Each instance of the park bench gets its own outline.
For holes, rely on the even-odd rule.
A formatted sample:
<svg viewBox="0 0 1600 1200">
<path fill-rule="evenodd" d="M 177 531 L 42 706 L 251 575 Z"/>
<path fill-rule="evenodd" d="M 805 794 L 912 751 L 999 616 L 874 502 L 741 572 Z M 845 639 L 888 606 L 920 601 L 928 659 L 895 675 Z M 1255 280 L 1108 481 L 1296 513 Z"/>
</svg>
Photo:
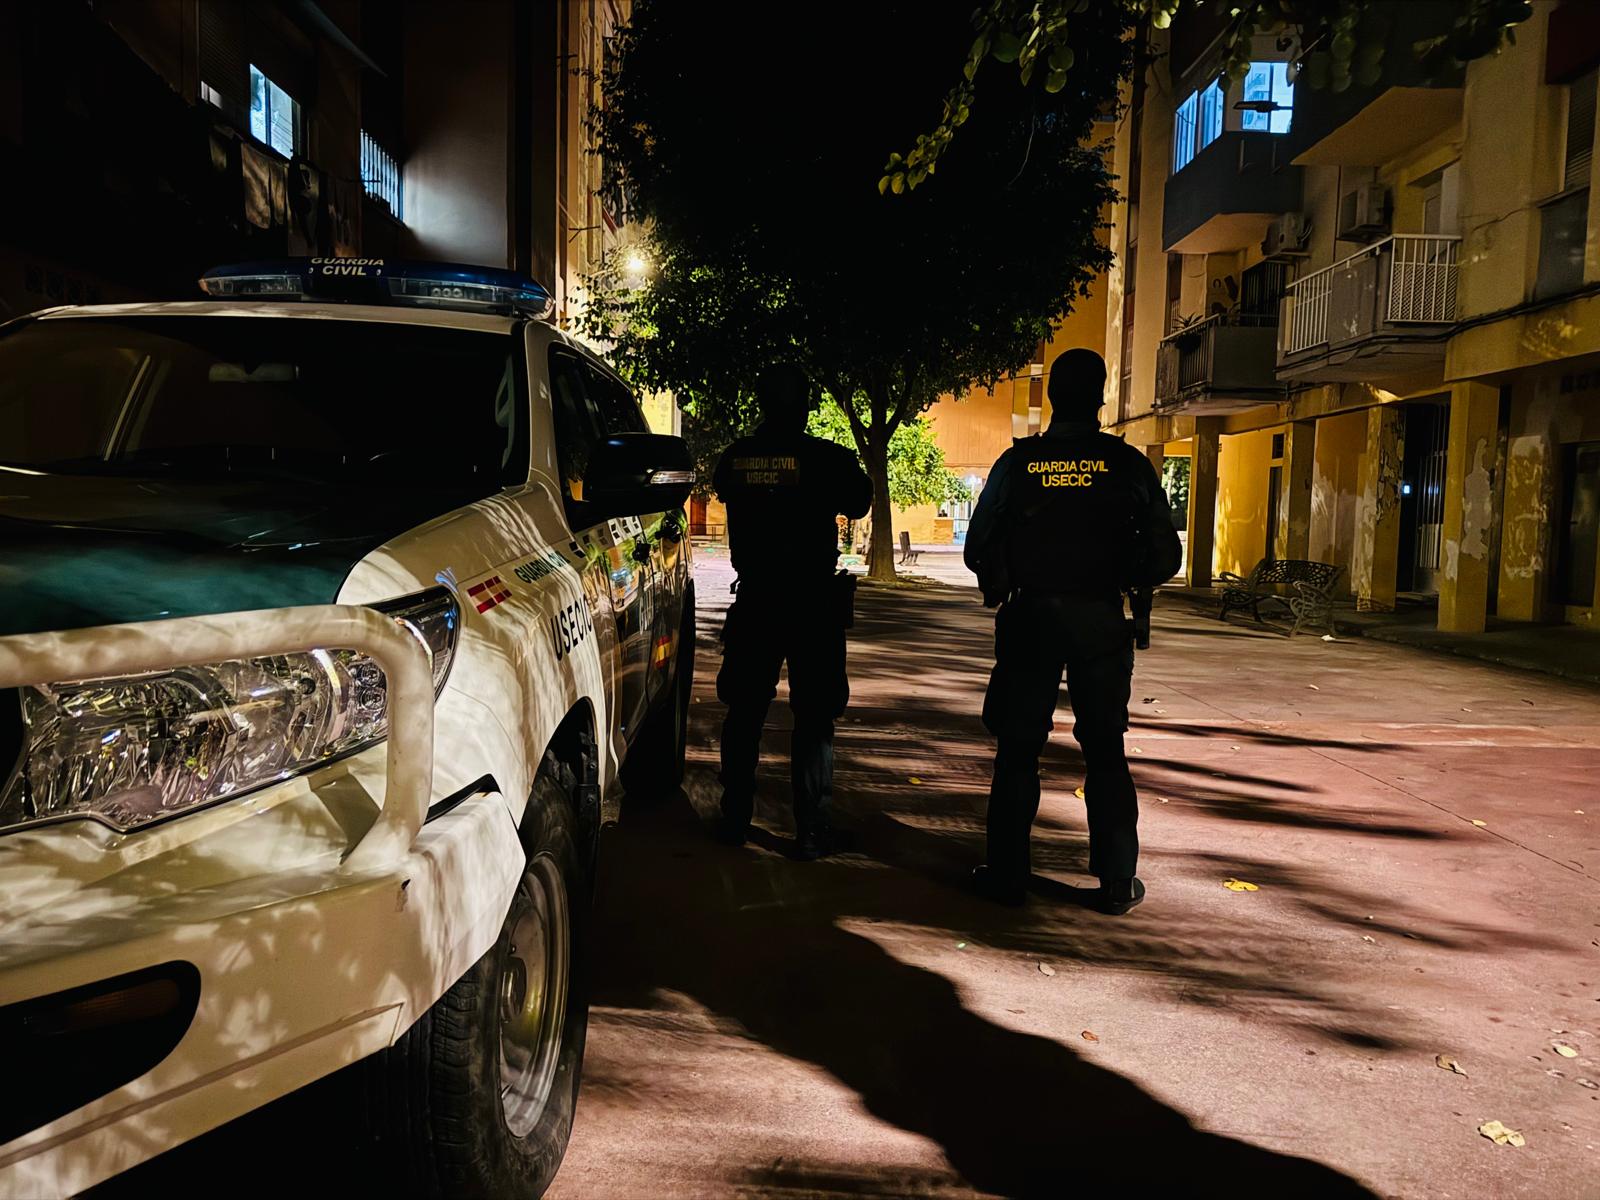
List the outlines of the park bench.
<svg viewBox="0 0 1600 1200">
<path fill-rule="evenodd" d="M 921 552 L 912 548 L 909 531 L 903 530 L 899 533 L 901 556 L 899 565 L 915 564 Z"/>
<path fill-rule="evenodd" d="M 1245 578 L 1226 571 L 1220 575 L 1221 590 L 1219 618 L 1225 619 L 1230 609 L 1248 607 L 1257 623 L 1263 623 L 1259 606 L 1265 601 L 1273 601 L 1287 607 L 1295 619 L 1287 635 L 1293 637 L 1303 627 L 1320 627 L 1333 634 L 1333 590 L 1343 570 L 1338 566 L 1317 561 L 1263 558 Z"/>
</svg>

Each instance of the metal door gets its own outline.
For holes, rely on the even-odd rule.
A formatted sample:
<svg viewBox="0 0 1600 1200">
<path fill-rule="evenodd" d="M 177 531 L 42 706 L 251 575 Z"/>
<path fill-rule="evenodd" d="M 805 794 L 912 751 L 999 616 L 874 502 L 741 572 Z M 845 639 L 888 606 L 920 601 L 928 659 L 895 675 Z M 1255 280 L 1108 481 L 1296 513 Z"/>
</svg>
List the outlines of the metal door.
<svg viewBox="0 0 1600 1200">
<path fill-rule="evenodd" d="M 1565 446 L 1565 480 L 1559 568 L 1557 574 L 1558 600 L 1567 605 L 1589 608 L 1595 604 L 1597 556 L 1600 552 L 1600 441 Z"/>
</svg>

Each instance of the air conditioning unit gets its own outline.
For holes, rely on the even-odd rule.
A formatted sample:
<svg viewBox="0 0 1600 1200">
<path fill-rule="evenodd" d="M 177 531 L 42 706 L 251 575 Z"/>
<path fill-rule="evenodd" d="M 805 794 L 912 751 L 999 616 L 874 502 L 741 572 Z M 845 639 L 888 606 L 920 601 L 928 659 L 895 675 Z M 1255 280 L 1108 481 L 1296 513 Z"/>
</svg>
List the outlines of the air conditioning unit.
<svg viewBox="0 0 1600 1200">
<path fill-rule="evenodd" d="M 1371 242 L 1389 231 L 1389 201 L 1387 189 L 1380 183 L 1364 183 L 1341 197 L 1336 237 L 1341 241 Z"/>
<path fill-rule="evenodd" d="M 1308 256 L 1311 227 L 1309 219 L 1302 213 L 1286 213 L 1272 220 L 1261 244 L 1262 255 L 1267 258 Z"/>
</svg>

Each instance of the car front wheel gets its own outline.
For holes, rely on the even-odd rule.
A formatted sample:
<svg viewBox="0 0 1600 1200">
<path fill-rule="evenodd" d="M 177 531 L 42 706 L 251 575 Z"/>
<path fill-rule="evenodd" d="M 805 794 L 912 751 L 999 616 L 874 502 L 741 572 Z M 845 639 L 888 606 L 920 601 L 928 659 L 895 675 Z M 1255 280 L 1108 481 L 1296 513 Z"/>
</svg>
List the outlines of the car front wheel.
<svg viewBox="0 0 1600 1200">
<path fill-rule="evenodd" d="M 588 1006 L 583 938 L 590 892 L 578 855 L 572 803 L 575 779 L 566 765 L 547 755 L 522 826 L 527 863 L 496 943 L 388 1052 L 373 1059 L 380 1085 L 368 1093 L 374 1108 L 374 1132 L 396 1152 L 389 1162 L 407 1172 L 403 1182 L 408 1192 L 448 1197 L 539 1197 L 560 1165 L 570 1135 L 581 1074 Z"/>
</svg>

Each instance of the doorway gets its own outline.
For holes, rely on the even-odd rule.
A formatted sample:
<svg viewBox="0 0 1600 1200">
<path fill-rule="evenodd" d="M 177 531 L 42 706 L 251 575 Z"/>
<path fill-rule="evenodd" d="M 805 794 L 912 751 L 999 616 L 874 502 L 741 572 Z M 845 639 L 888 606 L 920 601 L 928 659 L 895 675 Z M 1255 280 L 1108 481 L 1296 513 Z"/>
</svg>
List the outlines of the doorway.
<svg viewBox="0 0 1600 1200">
<path fill-rule="evenodd" d="M 1405 405 L 1405 424 L 1400 491 L 1400 523 L 1396 585 L 1396 591 L 1437 595 L 1441 557 L 1447 460 L 1448 410 L 1444 402 L 1422 401 Z"/>
<path fill-rule="evenodd" d="M 1597 557 L 1600 553 L 1600 441 L 1564 445 L 1562 521 L 1558 531 L 1559 555 L 1554 581 L 1557 601 L 1568 606 L 1591 608 L 1595 603 Z"/>
</svg>

